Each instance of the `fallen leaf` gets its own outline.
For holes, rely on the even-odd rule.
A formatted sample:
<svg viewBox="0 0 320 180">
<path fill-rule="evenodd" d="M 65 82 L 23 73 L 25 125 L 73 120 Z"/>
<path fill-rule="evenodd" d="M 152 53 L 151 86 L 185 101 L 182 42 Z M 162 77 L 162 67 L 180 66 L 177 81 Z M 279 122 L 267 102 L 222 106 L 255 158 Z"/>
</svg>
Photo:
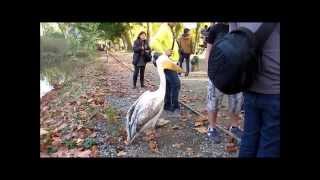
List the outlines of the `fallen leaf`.
<svg viewBox="0 0 320 180">
<path fill-rule="evenodd" d="M 86 150 L 84 151 L 78 152 L 77 155 L 79 157 L 90 157 L 91 153 L 91 150 Z"/>
<path fill-rule="evenodd" d="M 87 99 L 87 96 L 83 95 L 81 95 L 80 98 L 85 99 Z"/>
<path fill-rule="evenodd" d="M 96 132 L 93 132 L 89 137 L 93 138 L 96 137 Z"/>
<path fill-rule="evenodd" d="M 181 118 L 181 121 L 187 121 L 189 119 L 185 118 Z"/>
<path fill-rule="evenodd" d="M 71 137 L 75 137 L 79 134 L 75 131 L 71 133 Z"/>
<path fill-rule="evenodd" d="M 154 133 L 154 131 L 150 129 L 145 132 L 146 136 L 149 136 Z"/>
<path fill-rule="evenodd" d="M 54 157 L 66 157 L 68 152 L 68 149 L 65 147 L 61 147 L 61 149 L 60 147 L 58 151 L 57 149 L 57 152 L 52 153 L 51 156 Z"/>
<path fill-rule="evenodd" d="M 69 105 L 75 105 L 76 103 L 76 101 L 73 101 L 69 102 Z"/>
<path fill-rule="evenodd" d="M 207 133 L 207 128 L 203 126 L 200 127 L 194 128 L 192 129 L 194 129 L 201 133 Z"/>
<path fill-rule="evenodd" d="M 156 142 L 154 141 L 150 141 L 148 145 L 149 145 L 149 149 L 153 152 L 160 152 L 158 150 L 158 146 Z"/>
<path fill-rule="evenodd" d="M 53 137 L 52 140 L 53 140 L 51 144 L 55 146 L 61 145 L 62 142 L 60 137 Z"/>
<path fill-rule="evenodd" d="M 40 152 L 47 152 L 48 144 L 46 143 L 41 143 L 40 146 Z"/>
<path fill-rule="evenodd" d="M 109 137 L 106 139 L 106 143 L 110 145 L 116 144 L 117 142 L 115 138 L 113 137 Z"/>
<path fill-rule="evenodd" d="M 98 153 L 98 149 L 96 145 L 94 145 L 91 149 L 91 155 L 92 157 L 96 157 Z"/>
<path fill-rule="evenodd" d="M 166 120 L 162 118 L 160 119 L 159 120 L 157 124 L 157 127 L 160 127 L 164 126 L 170 122 L 169 120 Z"/>
<path fill-rule="evenodd" d="M 79 138 L 78 138 L 76 142 L 76 143 L 78 146 L 82 144 L 84 140 Z"/>
<path fill-rule="evenodd" d="M 79 130 L 83 128 L 83 125 L 79 125 L 77 128 L 77 130 Z"/>
<path fill-rule="evenodd" d="M 155 131 L 150 129 L 151 130 L 147 130 L 145 134 L 147 136 L 143 137 L 143 140 L 148 141 L 155 140 L 156 138 L 155 133 L 156 135 Z"/>
<path fill-rule="evenodd" d="M 90 103 L 95 100 L 92 98 L 90 99 L 86 102 Z"/>
<path fill-rule="evenodd" d="M 179 148 L 183 145 L 185 144 L 183 143 L 179 143 L 177 144 L 173 144 L 172 147 Z"/>
<path fill-rule="evenodd" d="M 47 134 L 48 134 L 48 131 L 47 131 L 42 128 L 40 128 L 40 136 Z"/>
<path fill-rule="evenodd" d="M 199 121 L 201 122 L 209 120 L 205 117 L 202 117 L 202 116 L 198 118 L 194 121 L 200 122 Z"/>
<path fill-rule="evenodd" d="M 180 129 L 180 127 L 176 125 L 172 126 L 172 130 L 173 129 L 175 130 Z"/>
<path fill-rule="evenodd" d="M 62 123 L 61 125 L 54 130 L 54 132 L 57 132 L 61 130 L 67 126 L 67 124 L 66 123 Z"/>
<path fill-rule="evenodd" d="M 46 106 L 42 108 L 42 111 L 46 111 L 49 110 L 49 106 Z"/>
<path fill-rule="evenodd" d="M 82 119 L 86 119 L 88 117 L 88 113 L 82 110 L 82 111 L 79 112 L 79 117 Z"/>
<path fill-rule="evenodd" d="M 192 148 L 186 148 L 186 151 L 189 152 L 193 152 Z"/>
<path fill-rule="evenodd" d="M 47 153 L 40 152 L 40 158 L 43 158 L 50 157 Z"/>
<path fill-rule="evenodd" d="M 67 140 L 71 139 L 72 135 L 73 134 L 68 134 L 64 136 L 63 139 Z"/>
<path fill-rule="evenodd" d="M 203 121 L 199 121 L 195 122 L 195 125 L 194 126 L 196 127 L 204 125 Z"/>
<path fill-rule="evenodd" d="M 235 138 L 231 137 L 228 138 L 228 143 L 234 143 L 235 144 L 237 142 Z"/>
<path fill-rule="evenodd" d="M 125 156 L 127 153 L 123 151 L 119 151 L 121 152 L 117 153 L 117 156 L 120 157 L 121 156 Z"/>
<path fill-rule="evenodd" d="M 225 147 L 225 151 L 229 153 L 233 153 L 237 151 L 238 149 L 238 147 L 233 143 L 227 143 Z"/>
</svg>

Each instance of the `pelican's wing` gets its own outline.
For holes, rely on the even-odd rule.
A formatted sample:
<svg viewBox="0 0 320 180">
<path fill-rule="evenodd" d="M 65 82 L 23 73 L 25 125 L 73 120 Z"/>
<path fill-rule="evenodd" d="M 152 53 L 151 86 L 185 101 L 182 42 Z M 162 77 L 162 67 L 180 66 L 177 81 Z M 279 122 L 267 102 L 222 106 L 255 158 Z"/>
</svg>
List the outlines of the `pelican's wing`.
<svg viewBox="0 0 320 180">
<path fill-rule="evenodd" d="M 135 108 L 135 107 L 142 98 L 146 95 L 150 93 L 150 91 L 147 91 L 145 92 L 132 104 L 127 112 L 126 116 L 127 120 L 128 121 L 130 120 L 133 112 Z M 128 123 L 130 122 L 128 122 L 126 122 Z"/>
<path fill-rule="evenodd" d="M 132 123 L 136 123 L 136 132 L 138 132 L 147 122 L 155 117 L 163 107 L 163 98 L 160 98 L 157 94 L 152 92 L 145 96 L 141 98 L 137 104 L 136 105 L 133 113 L 131 117 Z"/>
</svg>

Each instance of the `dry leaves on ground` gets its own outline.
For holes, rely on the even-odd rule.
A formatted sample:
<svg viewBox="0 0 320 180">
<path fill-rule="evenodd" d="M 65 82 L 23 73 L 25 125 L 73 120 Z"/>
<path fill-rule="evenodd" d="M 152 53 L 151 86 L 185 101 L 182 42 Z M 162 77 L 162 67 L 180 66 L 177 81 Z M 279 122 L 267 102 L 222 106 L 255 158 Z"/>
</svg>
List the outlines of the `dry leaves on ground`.
<svg viewBox="0 0 320 180">
<path fill-rule="evenodd" d="M 200 133 L 207 133 L 207 128 L 203 126 L 200 127 L 194 128 L 192 129 L 194 129 Z"/>
<path fill-rule="evenodd" d="M 118 157 L 125 156 L 127 153 L 123 151 L 121 151 L 117 153 L 117 155 Z"/>
<path fill-rule="evenodd" d="M 157 127 L 162 127 L 169 123 L 171 121 L 167 120 L 166 120 L 162 118 L 158 120 Z"/>
<path fill-rule="evenodd" d="M 176 143 L 178 144 L 173 144 L 172 147 L 177 148 L 181 148 L 182 145 L 184 145 L 184 143 Z"/>
</svg>

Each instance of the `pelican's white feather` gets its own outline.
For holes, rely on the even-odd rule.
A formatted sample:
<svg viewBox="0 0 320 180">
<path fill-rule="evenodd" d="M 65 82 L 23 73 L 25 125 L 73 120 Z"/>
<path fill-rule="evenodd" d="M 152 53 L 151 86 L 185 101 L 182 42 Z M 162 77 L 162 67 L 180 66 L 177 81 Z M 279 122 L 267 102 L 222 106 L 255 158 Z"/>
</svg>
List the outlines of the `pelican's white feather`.
<svg viewBox="0 0 320 180">
<path fill-rule="evenodd" d="M 157 121 L 163 110 L 166 85 L 166 82 L 162 64 L 162 62 L 168 58 L 166 55 L 162 55 L 156 60 L 158 72 L 160 77 L 160 84 L 159 89 L 153 92 L 147 91 L 140 96 L 131 106 L 128 111 L 126 117 L 127 139 L 130 144 L 141 132 L 149 128 L 155 127 Z"/>
</svg>

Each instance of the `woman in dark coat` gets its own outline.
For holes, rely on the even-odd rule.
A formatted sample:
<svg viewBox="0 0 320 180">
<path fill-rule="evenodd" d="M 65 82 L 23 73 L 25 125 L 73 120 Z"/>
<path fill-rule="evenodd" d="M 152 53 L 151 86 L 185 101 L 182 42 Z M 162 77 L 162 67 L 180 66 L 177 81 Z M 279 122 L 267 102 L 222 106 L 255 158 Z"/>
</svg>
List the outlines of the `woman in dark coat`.
<svg viewBox="0 0 320 180">
<path fill-rule="evenodd" d="M 133 83 L 133 88 L 137 88 L 136 87 L 137 78 L 138 76 L 140 70 L 140 84 L 142 88 L 145 87 L 144 84 L 144 74 L 146 63 L 144 54 L 150 52 L 150 48 L 148 43 L 146 39 L 146 33 L 142 31 L 143 32 L 140 32 L 137 38 L 134 43 L 133 48 L 134 53 L 133 56 L 133 62 L 132 62 L 134 66 Z"/>
</svg>

